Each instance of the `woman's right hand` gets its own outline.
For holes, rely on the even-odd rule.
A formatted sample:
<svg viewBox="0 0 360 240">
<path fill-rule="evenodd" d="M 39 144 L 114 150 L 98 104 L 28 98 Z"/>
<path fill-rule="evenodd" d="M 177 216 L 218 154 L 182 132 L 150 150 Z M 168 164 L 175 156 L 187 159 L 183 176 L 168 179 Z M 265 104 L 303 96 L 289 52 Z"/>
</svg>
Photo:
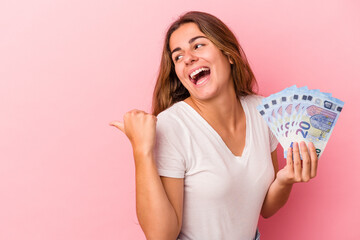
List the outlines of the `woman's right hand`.
<svg viewBox="0 0 360 240">
<path fill-rule="evenodd" d="M 115 127 L 119 129 L 126 134 L 132 145 L 134 153 L 147 154 L 152 152 L 155 145 L 156 137 L 156 124 L 157 118 L 153 115 L 147 113 L 143 111 L 135 109 L 126 113 L 123 118 L 124 120 L 123 122 L 115 121 L 109 123 L 110 125 Z"/>
</svg>

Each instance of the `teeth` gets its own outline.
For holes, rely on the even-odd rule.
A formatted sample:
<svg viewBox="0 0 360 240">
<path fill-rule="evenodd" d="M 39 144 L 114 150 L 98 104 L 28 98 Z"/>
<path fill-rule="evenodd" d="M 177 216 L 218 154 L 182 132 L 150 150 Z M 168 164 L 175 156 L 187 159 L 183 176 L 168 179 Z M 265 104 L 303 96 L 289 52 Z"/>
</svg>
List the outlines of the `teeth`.
<svg viewBox="0 0 360 240">
<path fill-rule="evenodd" d="M 195 85 L 199 85 L 206 81 L 206 79 L 204 79 L 195 83 L 197 84 Z"/>
<path fill-rule="evenodd" d="M 209 68 L 205 67 L 198 69 L 190 74 L 190 76 L 193 80 L 194 76 L 203 71 L 209 70 Z"/>
</svg>

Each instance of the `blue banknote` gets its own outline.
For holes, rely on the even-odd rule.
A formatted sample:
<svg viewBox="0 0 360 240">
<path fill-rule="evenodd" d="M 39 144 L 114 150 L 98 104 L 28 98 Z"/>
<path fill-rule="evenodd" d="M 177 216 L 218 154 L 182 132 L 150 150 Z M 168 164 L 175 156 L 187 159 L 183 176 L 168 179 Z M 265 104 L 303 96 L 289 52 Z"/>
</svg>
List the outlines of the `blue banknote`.
<svg viewBox="0 0 360 240">
<path fill-rule="evenodd" d="M 257 109 L 268 125 L 271 130 L 282 146 L 284 150 L 285 159 L 287 155 L 287 149 L 292 146 L 293 142 L 298 142 L 305 141 L 306 143 L 313 142 L 319 159 L 324 150 L 344 105 L 343 101 L 333 97 L 331 93 L 324 93 L 317 89 L 310 90 L 306 87 L 299 88 L 295 85 L 271 95 L 267 98 L 263 98 L 261 103 Z"/>
</svg>

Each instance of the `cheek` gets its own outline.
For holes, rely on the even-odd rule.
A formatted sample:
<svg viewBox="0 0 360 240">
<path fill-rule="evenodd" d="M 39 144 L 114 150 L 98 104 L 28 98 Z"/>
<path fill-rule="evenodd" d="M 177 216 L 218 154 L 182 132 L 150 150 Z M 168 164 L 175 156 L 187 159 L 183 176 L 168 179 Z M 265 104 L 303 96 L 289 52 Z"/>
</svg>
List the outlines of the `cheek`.
<svg viewBox="0 0 360 240">
<path fill-rule="evenodd" d="M 230 65 L 228 58 L 219 50 L 217 49 L 213 49 L 213 51 L 210 51 L 203 54 L 203 58 L 210 62 L 215 63 L 215 65 L 219 66 L 223 69 L 229 67 L 226 65 Z"/>
<path fill-rule="evenodd" d="M 175 67 L 175 71 L 177 76 L 180 80 L 182 82 L 183 82 L 185 77 L 183 71 L 184 70 L 180 67 Z"/>
<path fill-rule="evenodd" d="M 182 85 L 186 86 L 183 84 L 186 84 L 183 79 L 182 75 L 180 73 L 179 69 L 175 68 L 175 72 L 177 77 L 180 81 L 182 84 Z"/>
<path fill-rule="evenodd" d="M 216 60 L 216 66 L 218 66 L 217 69 L 217 73 L 222 75 L 223 76 L 227 76 L 230 72 L 231 74 L 231 66 L 228 60 L 225 56 L 219 56 Z"/>
<path fill-rule="evenodd" d="M 223 54 L 222 53 L 220 58 L 219 56 L 219 60 L 220 60 L 222 65 L 224 69 L 225 70 L 230 72 L 231 70 L 231 65 L 229 60 L 227 56 Z"/>
</svg>

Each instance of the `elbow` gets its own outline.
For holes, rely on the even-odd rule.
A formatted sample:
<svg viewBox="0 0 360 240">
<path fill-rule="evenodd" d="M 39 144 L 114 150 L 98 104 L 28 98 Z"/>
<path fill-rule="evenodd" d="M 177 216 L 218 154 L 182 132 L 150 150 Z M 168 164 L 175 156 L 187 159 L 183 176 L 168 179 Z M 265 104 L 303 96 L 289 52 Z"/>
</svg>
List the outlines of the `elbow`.
<svg viewBox="0 0 360 240">
<path fill-rule="evenodd" d="M 261 211 L 260 215 L 265 219 L 267 219 L 274 215 L 276 212 L 277 211 L 273 211 L 265 210 L 264 207 Z"/>
<path fill-rule="evenodd" d="M 153 220 L 154 221 L 141 221 L 138 217 L 139 223 L 147 240 L 176 240 L 180 232 L 181 226 L 179 227 L 178 225 L 174 224 L 169 224 L 169 222 L 165 222 Z"/>
<path fill-rule="evenodd" d="M 267 214 L 261 213 L 261 216 L 265 219 L 267 219 L 271 217 L 273 215 L 271 214 Z"/>
<path fill-rule="evenodd" d="M 164 232 L 149 232 L 151 231 L 145 232 L 144 230 L 144 233 L 146 237 L 147 240 L 177 240 L 178 234 L 175 235 L 174 233 Z"/>
<path fill-rule="evenodd" d="M 166 236 L 162 237 L 157 235 L 147 235 L 145 234 L 147 240 L 177 240 L 177 235 L 176 237 L 170 236 Z"/>
</svg>

